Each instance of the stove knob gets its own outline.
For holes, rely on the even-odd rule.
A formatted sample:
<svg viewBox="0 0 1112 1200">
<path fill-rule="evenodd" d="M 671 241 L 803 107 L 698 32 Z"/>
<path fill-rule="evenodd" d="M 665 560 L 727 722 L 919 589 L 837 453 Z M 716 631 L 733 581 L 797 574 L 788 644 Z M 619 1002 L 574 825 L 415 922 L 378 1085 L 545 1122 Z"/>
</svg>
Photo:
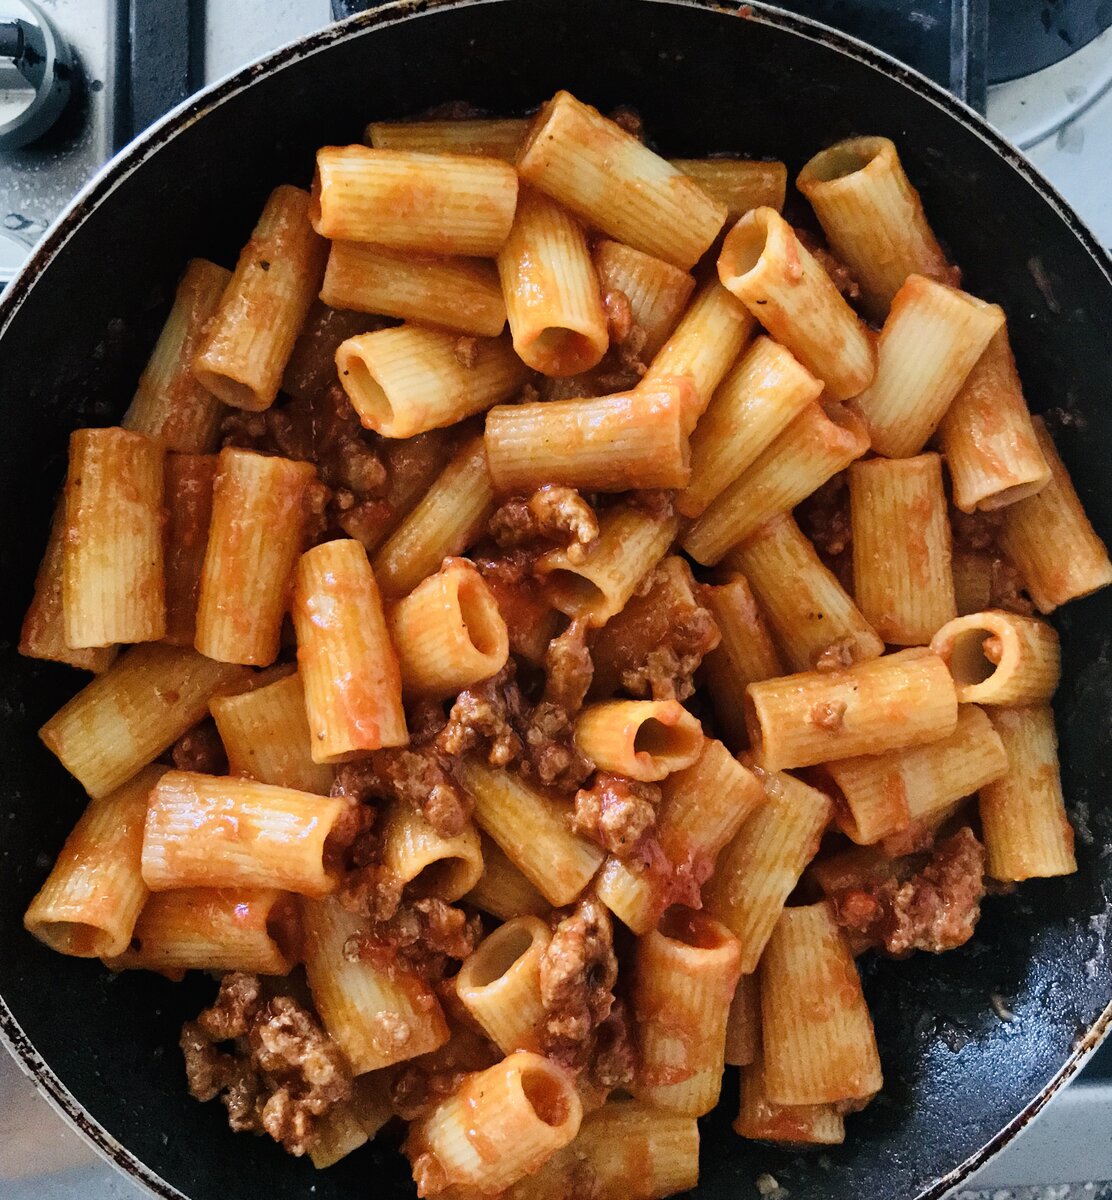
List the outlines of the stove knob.
<svg viewBox="0 0 1112 1200">
<path fill-rule="evenodd" d="M 0 152 L 21 147 L 40 137 L 52 127 L 67 105 L 75 80 L 75 68 L 69 46 L 62 40 L 41 10 L 32 0 L 20 0 L 20 6 L 28 16 L 12 18 L 0 17 L 0 115 Z"/>
</svg>

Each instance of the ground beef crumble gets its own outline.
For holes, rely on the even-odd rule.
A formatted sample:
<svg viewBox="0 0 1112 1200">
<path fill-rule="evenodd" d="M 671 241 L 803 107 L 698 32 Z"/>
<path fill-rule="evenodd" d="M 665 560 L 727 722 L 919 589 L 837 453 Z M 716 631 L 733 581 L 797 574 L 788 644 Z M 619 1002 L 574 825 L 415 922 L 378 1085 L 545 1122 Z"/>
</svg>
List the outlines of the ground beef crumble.
<svg viewBox="0 0 1112 1200">
<path fill-rule="evenodd" d="M 980 914 L 980 901 L 985 893 L 984 878 L 985 849 L 967 825 L 937 844 L 925 866 L 905 881 L 888 878 L 871 887 L 846 889 L 832 897 L 836 919 L 848 930 L 862 936 L 893 956 L 904 956 L 917 949 L 938 953 L 963 945 L 971 937 Z"/>
<path fill-rule="evenodd" d="M 599 534 L 597 518 L 591 506 L 576 489 L 559 485 L 545 485 L 528 496 L 512 496 L 496 510 L 489 522 L 489 532 L 497 544 L 504 549 L 528 547 L 539 553 L 557 546 L 565 548 L 572 563 L 583 562 L 597 541 Z"/>
<path fill-rule="evenodd" d="M 550 641 L 545 657 L 546 680 L 543 696 L 544 701 L 560 706 L 566 713 L 573 714 L 580 710 L 592 681 L 594 670 L 588 642 L 589 626 L 585 620 L 575 620 L 570 622 L 564 632 Z"/>
<path fill-rule="evenodd" d="M 352 1095 L 352 1075 L 344 1055 L 323 1030 L 315 1017 L 290 996 L 280 995 L 265 1000 L 258 977 L 235 972 L 223 977 L 216 1002 L 182 1027 L 181 1043 L 190 1093 L 201 1102 L 221 1096 L 233 1130 L 268 1134 L 293 1155 L 302 1155 L 312 1148 L 317 1138 L 316 1121 L 333 1106 Z M 219 1049 L 221 1043 L 234 1043 L 231 1052 Z"/>
<path fill-rule="evenodd" d="M 386 972 L 397 968 L 415 973 L 429 983 L 445 978 L 452 960 L 461 961 L 477 947 L 482 937 L 482 927 L 479 917 L 436 898 L 423 898 L 401 903 L 388 919 L 373 922 L 367 930 L 349 939 L 344 949 L 349 960 L 368 960 Z"/>
<path fill-rule="evenodd" d="M 368 758 L 341 765 L 337 771 L 331 795 L 351 798 L 365 804 L 373 800 L 396 800 L 410 805 L 422 814 L 439 834 L 448 837 L 455 836 L 465 827 L 473 808 L 473 800 L 453 774 L 451 759 L 430 743 L 409 749 L 404 748 L 376 751 Z"/>
<path fill-rule="evenodd" d="M 572 827 L 574 831 L 590 838 L 610 853 L 623 859 L 631 855 L 645 836 L 654 828 L 662 791 L 656 784 L 636 782 L 620 775 L 599 770 L 589 785 L 576 793 Z"/>
</svg>

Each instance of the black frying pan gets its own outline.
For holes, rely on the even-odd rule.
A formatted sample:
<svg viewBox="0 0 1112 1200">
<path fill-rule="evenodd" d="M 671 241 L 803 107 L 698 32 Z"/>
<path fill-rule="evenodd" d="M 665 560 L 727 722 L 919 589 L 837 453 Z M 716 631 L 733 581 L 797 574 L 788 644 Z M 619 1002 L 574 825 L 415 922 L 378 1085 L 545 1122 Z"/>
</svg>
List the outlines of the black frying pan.
<svg viewBox="0 0 1112 1200">
<path fill-rule="evenodd" d="M 264 1141 L 229 1133 L 221 1106 L 188 1099 L 176 1042 L 181 1021 L 207 1002 L 213 987 L 202 978 L 177 987 L 138 973 L 115 978 L 94 963 L 58 959 L 22 933 L 20 916 L 82 806 L 80 790 L 36 740 L 35 729 L 76 687 L 69 670 L 21 661 L 12 650 L 62 473 L 66 435 L 75 425 L 108 423 L 123 411 L 185 259 L 197 253 L 230 264 L 274 183 L 308 180 L 315 146 L 357 140 L 366 119 L 399 117 L 459 97 L 504 114 L 527 110 L 562 86 L 601 107 L 633 103 L 662 148 L 679 156 L 725 150 L 786 159 L 794 171 L 816 149 L 846 134 L 868 132 L 894 137 L 936 229 L 965 270 L 969 289 L 1006 307 L 1027 394 L 1037 410 L 1050 410 L 1059 444 L 1097 529 L 1112 540 L 1110 353 L 1112 346 L 1112 275 L 1095 241 L 1029 166 L 966 108 L 890 59 L 805 21 L 775 11 L 666 0 L 454 0 L 446 4 L 395 4 L 307 39 L 194 99 L 113 163 L 51 233 L 0 303 L 0 579 L 0 706 L 0 1027 L 41 1085 L 99 1146 L 159 1194 L 201 1200 L 281 1200 L 314 1192 L 318 1199 L 410 1196 L 407 1169 L 396 1153 L 372 1146 L 322 1174 Z M 704 1125 L 701 1198 L 751 1197 L 754 1177 L 767 1170 L 798 1200 L 937 1197 L 1002 1145 L 1078 1067 L 1111 1020 L 1112 968 L 1104 947 L 1112 872 L 1109 804 L 1112 594 L 1068 607 L 1057 624 L 1063 635 L 1065 680 L 1057 702 L 1066 792 L 1079 834 L 1080 872 L 1067 880 L 1025 884 L 1015 896 L 988 900 L 975 942 L 958 952 L 865 968 L 887 1079 L 882 1097 L 850 1124 L 846 1146 L 801 1157 L 743 1142 L 730 1133 L 734 1089 Z M 993 1009 L 993 994 L 1014 1014 L 1006 1022 Z"/>
</svg>

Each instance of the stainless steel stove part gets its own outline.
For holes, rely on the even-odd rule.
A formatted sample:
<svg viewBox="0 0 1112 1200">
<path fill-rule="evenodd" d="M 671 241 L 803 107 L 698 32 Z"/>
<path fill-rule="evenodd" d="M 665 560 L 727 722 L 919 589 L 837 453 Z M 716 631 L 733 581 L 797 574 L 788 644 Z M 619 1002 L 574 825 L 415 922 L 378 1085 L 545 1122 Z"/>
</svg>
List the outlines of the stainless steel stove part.
<svg viewBox="0 0 1112 1200">
<path fill-rule="evenodd" d="M 30 0 L 23 0 L 31 19 L 22 18 L 0 21 L 0 95 L 4 102 L 0 117 L 0 149 L 19 148 L 37 139 L 56 123 L 71 98 L 75 72 L 68 43 L 58 35 L 48 17 Z"/>
</svg>

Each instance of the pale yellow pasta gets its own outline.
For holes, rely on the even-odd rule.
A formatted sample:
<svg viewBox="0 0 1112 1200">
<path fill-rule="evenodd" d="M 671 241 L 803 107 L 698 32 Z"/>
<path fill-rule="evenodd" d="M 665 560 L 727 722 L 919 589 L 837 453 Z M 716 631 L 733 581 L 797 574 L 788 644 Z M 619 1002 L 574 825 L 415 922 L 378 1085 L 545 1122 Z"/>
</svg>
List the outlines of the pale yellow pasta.
<svg viewBox="0 0 1112 1200">
<path fill-rule="evenodd" d="M 299 674 L 291 673 L 273 682 L 237 695 L 212 698 L 209 706 L 227 754 L 230 774 L 247 776 L 260 782 L 328 796 L 335 772 L 330 765 L 314 762 L 311 756 L 311 733 L 306 713 L 304 689 Z"/>
<path fill-rule="evenodd" d="M 682 545 L 699 562 L 713 566 L 733 547 L 757 530 L 765 521 L 793 507 L 866 452 L 870 443 L 863 422 L 853 409 L 837 405 L 815 403 L 808 405 L 710 505 L 686 533 Z"/>
<path fill-rule="evenodd" d="M 407 803 L 399 801 L 379 810 L 378 825 L 382 839 L 382 863 L 405 888 L 406 896 L 414 899 L 435 898 L 449 903 L 459 900 L 477 883 L 483 872 L 483 861 L 478 832 L 468 822 L 457 833 L 449 835 L 438 832 L 418 810 Z"/>
<path fill-rule="evenodd" d="M 949 470 L 955 506 L 965 512 L 1000 509 L 1041 491 L 1050 480 L 1051 470 L 1040 447 L 1022 389 L 1005 326 L 994 334 L 948 409 L 939 426 L 940 445 Z"/>
<path fill-rule="evenodd" d="M 440 154 L 474 154 L 513 162 L 528 130 L 529 120 L 513 118 L 479 118 L 475 119 L 461 119 L 371 122 L 366 128 L 364 138 L 367 143 L 378 148 Z"/>
<path fill-rule="evenodd" d="M 713 875 L 704 889 L 704 909 L 729 928 L 741 945 L 740 971 L 745 975 L 754 972 L 787 899 L 815 854 L 834 807 L 828 795 L 784 772 L 762 777 L 769 798 L 744 824 L 731 843 L 722 852 Z"/>
<path fill-rule="evenodd" d="M 407 596 L 389 608 L 386 621 L 399 662 L 404 693 L 439 698 L 453 697 L 465 688 L 494 675 L 505 665 L 510 652 L 506 623 L 489 588 L 470 560 L 446 557 L 439 571 L 422 582 Z"/>
<path fill-rule="evenodd" d="M 657 381 L 651 388 L 642 383 L 636 390 L 606 396 L 497 406 L 487 414 L 485 438 L 490 475 L 496 490 L 502 493 L 527 492 L 550 482 L 589 491 L 622 491 L 639 489 L 683 487 L 689 480 L 689 446 L 683 422 L 693 389 L 685 377 Z"/>
<path fill-rule="evenodd" d="M 667 552 L 675 538 L 679 525 L 676 517 L 619 503 L 600 514 L 598 542 L 582 562 L 563 549 L 548 552 L 538 560 L 536 570 L 543 580 L 551 602 L 559 610 L 576 619 L 585 619 L 592 627 L 600 627 L 623 608 L 639 583 Z"/>
<path fill-rule="evenodd" d="M 510 234 L 499 252 L 497 261 L 515 353 L 525 364 L 544 375 L 562 377 L 585 372 L 599 363 L 609 346 L 607 319 L 600 292 L 599 281 L 588 246 L 585 231 L 574 216 L 541 192 L 523 186 Z"/>
<path fill-rule="evenodd" d="M 856 396 L 868 386 L 876 369 L 877 354 L 872 334 L 847 303 L 819 261 L 803 246 L 790 224 L 771 207 L 762 207 L 745 214 L 727 234 L 718 262 L 720 283 L 740 299 L 771 336 L 786 346 L 801 363 L 822 382 L 832 399 L 843 400 Z"/>
<path fill-rule="evenodd" d="M 300 953 L 299 919 L 295 902 L 287 892 L 271 888 L 250 889 L 184 888 L 151 894 L 142 908 L 127 949 L 115 956 L 102 955 L 111 970 L 141 969 L 167 973 L 195 970 L 220 972 L 240 971 L 285 977 L 292 969 Z"/>
<path fill-rule="evenodd" d="M 859 607 L 883 640 L 892 645 L 923 645 L 957 613 L 951 564 L 952 547 L 940 457 L 935 452 L 902 459 L 874 458 L 853 463 L 848 471 L 852 537 L 854 591 Z"/>
<path fill-rule="evenodd" d="M 761 963 L 761 999 L 764 1082 L 766 1094 L 773 1103 L 788 1105 L 823 1104 L 846 1100 L 867 1100 L 880 1090 L 883 1080 L 872 1022 L 862 994 L 859 976 L 848 947 L 826 901 L 816 904 L 783 910 Z"/>
<path fill-rule="evenodd" d="M 569 827 L 569 805 L 567 801 L 543 791 L 515 773 L 488 766 L 473 759 L 463 759 L 460 764 L 460 778 L 475 802 L 474 820 L 552 906 L 562 906 L 574 901 L 590 881 L 603 859 L 603 851 L 593 843 L 572 833 Z"/>
<path fill-rule="evenodd" d="M 390 1072 L 384 1070 L 360 1075 L 353 1080 L 353 1090 L 350 1098 L 332 1106 L 316 1123 L 316 1140 L 308 1153 L 315 1168 L 319 1170 L 333 1165 L 372 1139 L 395 1116 L 390 1097 Z"/>
<path fill-rule="evenodd" d="M 407 744 L 408 740 L 398 662 L 389 636 L 376 578 L 359 541 L 343 539 L 322 543 L 301 556 L 295 574 L 291 610 L 298 643 L 298 659 L 311 735 L 311 753 L 314 763 L 344 761 L 357 752 Z"/>
<path fill-rule="evenodd" d="M 214 695 L 239 691 L 248 686 L 249 673 L 245 667 L 214 662 L 191 650 L 150 643 L 136 647 L 120 657 L 110 669 L 87 685 L 40 728 L 39 737 L 93 798 L 103 796 L 125 783 L 206 714 L 209 700 Z"/>
<path fill-rule="evenodd" d="M 790 667 L 797 671 L 815 668 L 817 664 L 848 665 L 881 656 L 885 643 L 822 560 L 789 513 L 771 519 L 729 554 L 728 564 L 740 570 L 748 582 Z"/>
<path fill-rule="evenodd" d="M 746 720 L 751 742 L 766 769 L 777 771 L 866 754 L 876 754 L 933 741 L 952 733 L 957 721 L 957 698 L 953 681 L 943 659 L 926 648 L 913 648 L 833 671 L 812 671 L 754 683 L 747 688 Z"/>
<path fill-rule="evenodd" d="M 551 939 L 550 927 L 536 916 L 522 916 L 509 920 L 491 933 L 463 963 L 455 979 L 456 994 L 466 1010 L 504 1054 L 519 1050 L 541 1051 L 546 1010 L 541 998 L 541 961 Z"/>
<path fill-rule="evenodd" d="M 193 372 L 193 362 L 201 340 L 232 276 L 229 270 L 197 257 L 189 262 L 177 288 L 173 304 L 139 381 L 131 402 L 120 424 L 125 428 L 149 436 L 170 451 L 191 454 L 206 454 L 216 449 L 224 405 L 198 381 Z"/>
<path fill-rule="evenodd" d="M 98 674 L 103 673 L 112 663 L 118 653 L 115 646 L 72 648 L 66 642 L 63 603 L 63 566 L 65 535 L 65 498 L 63 494 L 55 505 L 45 550 L 35 578 L 33 597 L 22 622 L 18 651 L 22 656 L 65 663 L 73 667 Z"/>
<path fill-rule="evenodd" d="M 577 1135 L 582 1117 L 582 1107 L 571 1075 L 551 1061 L 531 1052 L 516 1052 L 495 1065 L 467 1078 L 460 1089 L 412 1122 L 403 1149 L 413 1165 L 420 1195 L 433 1196 L 458 1188 L 485 1194 L 498 1193 L 536 1170 Z M 430 1160 L 436 1163 L 436 1172 L 428 1170 Z"/>
<path fill-rule="evenodd" d="M 950 282 L 953 272 L 926 219 L 918 193 L 907 178 L 893 141 L 876 136 L 845 139 L 813 156 L 797 177 L 797 187 L 813 207 L 833 252 L 844 262 L 861 288 L 862 303 L 869 315 L 882 321 L 895 295 L 911 273 Z"/>
<path fill-rule="evenodd" d="M 462 357 L 457 333 L 405 325 L 357 335 L 344 341 L 335 352 L 339 380 L 365 428 L 390 438 L 408 438 L 431 429 L 451 425 L 511 397 L 526 380 L 528 372 L 506 339 L 474 339 Z"/>
<path fill-rule="evenodd" d="M 720 644 L 706 656 L 703 663 L 704 678 L 712 703 L 716 721 L 728 745 L 736 751 L 749 743 L 744 717 L 745 690 L 749 683 L 782 675 L 784 671 L 776 648 L 747 581 L 742 575 L 734 574 L 722 584 L 701 587 L 700 599 L 712 614 L 721 636 Z"/>
<path fill-rule="evenodd" d="M 375 554 L 373 560 L 375 576 L 385 597 L 397 597 L 412 591 L 418 584 L 438 570 L 445 558 L 461 554 L 478 539 L 495 507 L 483 438 L 478 434 L 464 440 L 423 497 Z"/>
<path fill-rule="evenodd" d="M 166 768 L 149 765 L 115 791 L 89 803 L 54 862 L 50 873 L 23 916 L 25 929 L 58 953 L 86 957 L 122 954 L 130 942 L 135 924 L 149 893 L 141 873 L 143 832 L 149 794 Z"/>
<path fill-rule="evenodd" d="M 575 742 L 581 752 L 601 769 L 641 781 L 655 781 L 692 765 L 702 752 L 704 740 L 699 722 L 676 700 L 612 700 L 589 706 L 580 713 L 575 723 Z"/>
<path fill-rule="evenodd" d="M 1058 759 L 1058 745 L 1053 712 L 1047 705 L 992 709 L 990 715 L 1008 758 L 1007 771 L 979 792 L 979 806 L 986 856 L 986 872 L 990 878 L 1006 882 L 1071 874 L 1077 869 L 1074 847 L 1074 831 L 1065 810 Z"/>
<path fill-rule="evenodd" d="M 751 210 L 760 207 L 769 207 L 779 212 L 783 208 L 787 182 L 787 167 L 783 162 L 739 159 L 717 157 L 702 159 L 671 159 L 672 164 L 697 182 L 704 192 L 727 207 L 727 221 L 734 222 Z"/>
<path fill-rule="evenodd" d="M 481 337 L 498 337 L 506 323 L 506 310 L 494 263 L 463 258 L 413 254 L 364 243 L 335 241 L 331 245 L 319 298 L 332 308 L 354 310 L 440 326 Z"/>
<path fill-rule="evenodd" d="M 603 296 L 619 291 L 628 303 L 631 322 L 642 330 L 643 340 L 640 355 L 643 360 L 652 359 L 675 329 L 695 287 L 695 280 L 691 274 L 667 262 L 615 241 L 603 238 L 594 246 L 593 260 Z"/>
<path fill-rule="evenodd" d="M 285 366 L 321 282 L 328 244 L 315 234 L 309 222 L 310 194 L 284 184 L 273 191 L 241 255 L 216 312 L 200 339 L 193 364 L 196 381 L 226 404 L 257 412 L 271 407 L 277 395 Z"/>
<path fill-rule="evenodd" d="M 793 1146 L 822 1145 L 838 1145 L 844 1142 L 845 1130 L 843 1117 L 837 1104 L 823 1104 L 786 1106 L 774 1103 L 768 1098 L 765 1086 L 763 1060 L 758 1057 L 740 1070 L 739 1114 L 732 1127 L 739 1136 L 756 1140 L 786 1143 Z"/>
<path fill-rule="evenodd" d="M 1112 565 L 1106 547 L 1089 522 L 1066 469 L 1043 422 L 1036 418 L 1034 423 L 1039 446 L 1051 470 L 1051 479 L 1039 493 L 1008 506 L 998 540 L 1001 549 L 1018 570 L 1024 585 L 1040 612 L 1049 613 L 1062 604 L 1089 594 L 1112 583 Z"/>
<path fill-rule="evenodd" d="M 955 618 L 940 628 L 931 640 L 931 649 L 943 659 L 953 676 L 959 701 L 1000 706 L 1021 706 L 1048 701 L 1056 689 L 1061 673 L 1059 638 L 1053 627 L 1041 620 L 998 610 L 991 610 Z"/>
<path fill-rule="evenodd" d="M 319 897 L 334 890 L 339 880 L 328 839 L 348 803 L 240 778 L 210 776 L 186 771 L 168 771 L 151 791 L 143 842 L 142 876 L 152 892 L 184 888 L 274 888 Z"/>
<path fill-rule="evenodd" d="M 372 243 L 396 250 L 424 253 L 488 257 L 497 254 L 509 234 L 518 194 L 518 178 L 511 165 L 502 160 L 487 157 L 353 146 L 325 146 L 318 150 L 309 213 L 314 229 L 326 239 Z"/>
<path fill-rule="evenodd" d="M 73 431 L 69 445 L 69 465 L 65 488 L 65 527 L 63 536 L 62 593 L 65 644 L 74 649 L 159 640 L 165 633 L 165 603 L 161 522 L 164 486 L 164 450 L 148 436 L 116 428 L 90 428 Z"/>
<path fill-rule="evenodd" d="M 555 1197 L 578 1197 L 586 1179 L 590 1183 L 592 1200 L 658 1200 L 696 1187 L 699 1174 L 699 1128 L 695 1118 L 658 1109 L 635 1100 L 623 1099 L 610 1101 L 584 1117 L 578 1136 L 531 1176 L 527 1176 L 504 1193 L 505 1200 L 551 1200 Z"/>
<path fill-rule="evenodd" d="M 756 776 L 740 764 L 718 740 L 706 738 L 697 762 L 668 776 L 661 784 L 661 798 L 654 834 L 663 855 L 676 874 L 696 888 L 713 873 L 718 854 L 766 798 Z M 674 898 L 675 878 L 637 868 L 635 863 L 612 855 L 605 861 L 594 886 L 599 897 L 624 924 L 639 935 L 651 930 Z"/>
<path fill-rule="evenodd" d="M 710 198 L 694 181 L 652 151 L 629 133 L 565 91 L 559 91 L 536 115 L 516 160 L 521 179 L 556 199 L 589 225 L 626 244 L 688 270 L 710 246 L 726 219 L 726 206 Z"/>
<path fill-rule="evenodd" d="M 687 376 L 695 389 L 691 406 L 685 417 L 685 431 L 691 433 L 714 393 L 752 335 L 756 322 L 744 305 L 715 279 L 710 279 L 699 289 L 670 338 L 654 357 L 642 379 L 642 386 L 649 387 L 664 379 Z"/>
<path fill-rule="evenodd" d="M 316 478 L 314 465 L 228 446 L 221 452 L 213 488 L 212 510 L 197 607 L 195 645 L 200 652 L 215 660 L 261 666 L 271 664 L 279 652 L 282 621 L 288 605 L 291 576 L 303 544 L 308 514 L 309 491 Z"/>
<path fill-rule="evenodd" d="M 999 778 L 1009 769 L 1006 751 L 986 714 L 974 704 L 960 705 L 956 729 L 947 736 L 927 744 L 882 754 L 871 754 L 830 763 L 825 769 L 844 796 L 846 808 L 838 814 L 838 826 L 857 844 L 871 844 L 907 828 L 920 828 L 964 797 Z"/>
<path fill-rule="evenodd" d="M 734 1066 L 743 1066 L 753 1063 L 760 1055 L 759 1000 L 759 981 L 756 974 L 739 975 L 727 1020 L 725 1048 L 725 1063 Z"/>
<path fill-rule="evenodd" d="M 691 437 L 691 478 L 687 487 L 676 497 L 676 507 L 686 517 L 696 517 L 765 450 L 822 390 L 822 384 L 796 360 L 788 350 L 763 335 L 757 338 L 716 390 Z"/>
<path fill-rule="evenodd" d="M 674 907 L 663 919 L 659 928 L 639 939 L 635 955 L 631 1000 L 641 1059 L 631 1090 L 637 1098 L 660 1108 L 693 1116 L 705 1115 L 717 1103 L 723 1075 L 727 1018 L 740 971 L 741 946 L 726 926 L 701 912 Z"/>
<path fill-rule="evenodd" d="M 481 877 L 464 899 L 471 905 L 504 921 L 523 916 L 539 916 L 548 914 L 550 905 L 537 889 L 514 864 L 496 842 L 484 834 L 480 836 L 484 870 Z"/>
<path fill-rule="evenodd" d="M 1004 326 L 1003 310 L 967 293 L 915 273 L 906 280 L 895 297 L 878 341 L 876 375 L 870 386 L 858 397 L 857 404 L 866 418 L 874 451 L 887 457 L 902 458 L 920 453 L 994 335 Z"/>
<path fill-rule="evenodd" d="M 356 1076 L 434 1051 L 448 1040 L 448 1027 L 436 995 L 418 976 L 396 966 L 388 970 L 376 965 L 371 958 L 346 952 L 366 931 L 364 924 L 333 898 L 321 900 L 303 899 L 300 904 L 303 933 L 303 962 L 313 1002 L 326 1031 L 345 1054 Z"/>
<path fill-rule="evenodd" d="M 163 540 L 164 580 L 166 607 L 166 631 L 164 640 L 177 646 L 194 646 L 196 632 L 196 616 L 212 512 L 213 490 L 218 461 L 217 455 L 182 454 L 172 453 L 166 456 L 164 474 L 165 523 Z"/>
</svg>

